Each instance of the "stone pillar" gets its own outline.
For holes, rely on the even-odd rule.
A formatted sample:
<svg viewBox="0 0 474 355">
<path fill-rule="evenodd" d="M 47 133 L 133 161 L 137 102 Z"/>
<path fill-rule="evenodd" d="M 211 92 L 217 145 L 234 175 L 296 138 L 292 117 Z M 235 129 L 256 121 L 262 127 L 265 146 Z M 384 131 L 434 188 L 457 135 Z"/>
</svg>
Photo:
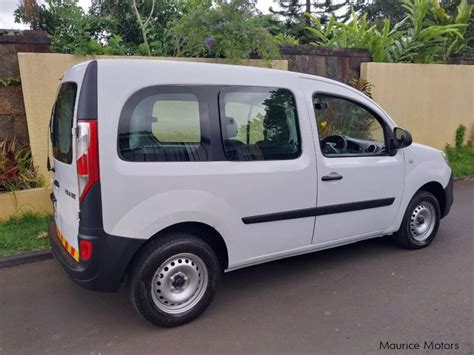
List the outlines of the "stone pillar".
<svg viewBox="0 0 474 355">
<path fill-rule="evenodd" d="M 282 46 L 280 50 L 282 57 L 288 61 L 288 70 L 326 77 L 332 79 L 349 84 L 353 78 L 359 78 L 360 74 L 360 67 L 361 63 L 371 61 L 368 50 L 355 48 L 335 48 L 317 47 L 310 45 L 299 45 L 295 46 Z"/>
<path fill-rule="evenodd" d="M 8 30 L 0 29 L 0 79 L 8 77 L 14 77 L 20 75 L 19 70 L 17 54 L 19 52 L 49 52 L 50 40 L 45 31 L 32 31 L 28 30 L 22 31 Z"/>
<path fill-rule="evenodd" d="M 0 29 L 0 80 L 7 78 L 17 77 L 20 76 L 17 53 L 20 52 L 50 52 L 49 48 L 50 40 L 45 32 L 41 31 L 26 31 L 4 30 Z M 23 100 L 22 89 L 20 85 L 5 86 L 0 83 L 0 141 L 15 138 L 22 145 L 28 145 L 29 143 L 27 123 Z"/>
<path fill-rule="evenodd" d="M 451 64 L 470 65 L 474 65 L 474 52 L 468 52 L 470 53 L 465 53 L 450 55 L 448 58 L 448 63 Z"/>
</svg>

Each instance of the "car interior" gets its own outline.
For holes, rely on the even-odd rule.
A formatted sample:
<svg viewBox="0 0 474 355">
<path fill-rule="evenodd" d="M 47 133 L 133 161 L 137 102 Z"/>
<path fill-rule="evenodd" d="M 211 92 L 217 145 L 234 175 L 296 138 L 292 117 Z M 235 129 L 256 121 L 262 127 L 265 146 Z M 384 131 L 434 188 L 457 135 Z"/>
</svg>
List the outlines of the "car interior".
<svg viewBox="0 0 474 355">
<path fill-rule="evenodd" d="M 320 145 L 322 153 L 326 156 L 357 155 L 380 155 L 386 152 L 384 140 L 373 139 L 373 136 L 383 136 L 383 128 L 376 118 L 369 111 L 350 101 L 336 97 L 328 97 L 321 95 L 314 98 L 314 106 L 319 132 Z"/>
</svg>

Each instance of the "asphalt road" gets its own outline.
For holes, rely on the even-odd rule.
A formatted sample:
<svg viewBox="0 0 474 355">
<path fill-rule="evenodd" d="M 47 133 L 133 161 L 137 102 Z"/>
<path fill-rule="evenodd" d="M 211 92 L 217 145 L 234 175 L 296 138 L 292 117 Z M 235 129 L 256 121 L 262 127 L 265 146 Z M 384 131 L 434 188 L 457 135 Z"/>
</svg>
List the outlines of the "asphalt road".
<svg viewBox="0 0 474 355">
<path fill-rule="evenodd" d="M 206 313 L 193 323 L 174 329 L 155 328 L 140 318 L 129 305 L 125 292 L 106 294 L 84 290 L 73 284 L 52 260 L 0 270 L 0 354 L 281 354 L 386 354 L 399 353 L 424 354 L 424 350 L 407 351 L 379 350 L 380 342 L 401 343 L 418 343 L 422 349 L 425 342 L 444 343 L 444 349 L 430 352 L 442 354 L 472 354 L 474 337 L 473 271 L 474 266 L 474 180 L 455 183 L 455 203 L 450 215 L 443 220 L 437 237 L 429 248 L 417 251 L 399 250 L 387 237 L 262 265 L 226 274 L 214 301 Z"/>
</svg>

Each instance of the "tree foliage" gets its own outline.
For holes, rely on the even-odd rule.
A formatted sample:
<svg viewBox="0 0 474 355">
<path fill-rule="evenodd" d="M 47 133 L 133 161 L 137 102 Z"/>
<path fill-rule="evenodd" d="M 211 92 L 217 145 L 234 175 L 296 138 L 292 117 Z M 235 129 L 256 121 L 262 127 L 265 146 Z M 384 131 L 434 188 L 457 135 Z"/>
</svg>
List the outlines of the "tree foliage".
<svg viewBox="0 0 474 355">
<path fill-rule="evenodd" d="M 94 0 L 88 14 L 78 5 L 77 0 L 46 0 L 45 4 L 38 6 L 34 0 L 28 0 L 19 6 L 15 13 L 16 21 L 29 24 L 33 28 L 47 31 L 52 37 L 52 50 L 56 52 L 82 54 L 129 54 L 175 56 L 194 56 L 227 58 L 233 61 L 249 57 L 254 54 L 266 59 L 279 58 L 278 42 L 266 28 L 272 26 L 275 33 L 280 33 L 280 22 L 270 16 L 260 17 L 253 0 L 186 0 L 128 0 L 124 1 L 108 0 Z M 32 17 L 27 10 L 31 1 L 36 12 Z"/>
<path fill-rule="evenodd" d="M 279 51 L 276 43 L 268 31 L 264 28 L 256 15 L 254 2 L 247 0 L 240 0 L 228 1 L 222 0 L 214 1 L 203 1 L 189 1 L 183 16 L 171 25 L 170 32 L 174 42 L 175 56 L 181 56 L 227 58 L 234 61 L 244 58 L 248 58 L 253 54 L 257 54 L 264 59 L 273 59 L 279 57 Z"/>
<path fill-rule="evenodd" d="M 47 31 L 51 38 L 51 48 L 53 52 L 81 54 L 125 54 L 125 49 L 121 46 L 122 38 L 110 32 L 112 20 L 108 17 L 104 17 L 86 14 L 82 8 L 77 4 L 77 0 L 47 0 L 44 4 L 37 6 L 36 17 L 32 18 L 26 13 L 27 1 L 19 5 L 15 12 L 15 21 L 30 24 L 32 28 Z"/>
<path fill-rule="evenodd" d="M 364 1 L 355 9 L 360 13 L 367 14 L 367 21 L 372 24 L 376 24 L 380 30 L 383 26 L 384 20 L 389 18 L 392 23 L 397 23 L 401 21 L 405 16 L 404 10 L 401 3 L 401 0 L 374 0 L 372 1 Z"/>
<path fill-rule="evenodd" d="M 172 40 L 169 33 L 169 27 L 171 23 L 182 16 L 183 9 L 185 2 L 178 0 L 136 0 L 136 4 L 140 14 L 146 15 L 145 20 L 149 17 L 145 32 L 147 37 L 148 45 L 151 55 L 161 55 L 163 56 L 172 55 L 174 50 Z M 93 0 L 89 13 L 91 15 L 105 17 L 113 19 L 110 31 L 122 38 L 125 46 L 130 53 L 135 53 L 144 55 L 148 55 L 148 49 L 144 47 L 143 33 L 137 20 L 133 7 L 133 0 L 125 0 L 121 1 L 113 0 Z"/>
<path fill-rule="evenodd" d="M 309 24 L 309 20 L 303 15 L 306 13 L 311 12 L 312 4 L 311 0 L 280 0 L 278 8 L 270 7 L 269 11 L 276 16 L 281 19 L 284 29 L 284 33 L 292 37 L 298 38 L 299 42 L 304 43 L 308 43 L 309 39 L 305 30 L 305 26 Z"/>
<path fill-rule="evenodd" d="M 53 52 L 84 54 L 103 54 L 173 56 L 193 56 L 227 58 L 233 62 L 254 56 L 270 59 L 279 57 L 278 46 L 310 43 L 330 47 L 349 47 L 368 48 L 374 61 L 431 62 L 442 62 L 451 54 L 472 50 L 474 46 L 474 25 L 472 0 L 279 0 L 279 8 L 270 8 L 271 14 L 262 14 L 255 7 L 256 0 L 93 0 L 89 11 L 85 12 L 78 4 L 78 0 L 47 0 L 39 6 L 37 0 L 22 0 L 15 13 L 15 21 L 29 24 L 32 29 L 47 31 L 51 38 Z"/>
</svg>

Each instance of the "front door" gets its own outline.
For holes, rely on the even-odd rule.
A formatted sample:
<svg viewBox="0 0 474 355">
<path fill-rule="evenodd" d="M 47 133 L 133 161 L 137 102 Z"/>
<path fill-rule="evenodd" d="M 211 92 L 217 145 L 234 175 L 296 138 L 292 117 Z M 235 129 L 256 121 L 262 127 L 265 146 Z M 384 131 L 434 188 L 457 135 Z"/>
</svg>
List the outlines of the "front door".
<svg viewBox="0 0 474 355">
<path fill-rule="evenodd" d="M 336 84 L 310 80 L 304 80 L 308 102 L 311 106 L 311 114 L 315 130 L 318 194 L 313 244 L 319 244 L 349 241 L 353 239 L 384 234 L 393 224 L 399 207 L 404 181 L 404 160 L 402 151 L 398 151 L 395 156 L 389 156 L 385 144 L 394 125 L 377 106 L 358 93 Z"/>
</svg>

